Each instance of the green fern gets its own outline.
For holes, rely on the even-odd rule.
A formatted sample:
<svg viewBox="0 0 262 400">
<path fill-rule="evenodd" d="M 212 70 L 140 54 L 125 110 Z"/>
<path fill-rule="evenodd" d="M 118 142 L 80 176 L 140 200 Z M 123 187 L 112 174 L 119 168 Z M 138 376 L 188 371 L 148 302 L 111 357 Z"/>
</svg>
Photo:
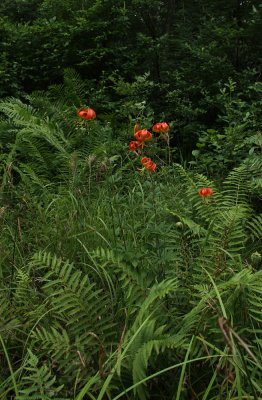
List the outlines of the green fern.
<svg viewBox="0 0 262 400">
<path fill-rule="evenodd" d="M 113 321 L 113 317 L 108 311 L 110 308 L 110 300 L 109 293 L 103 293 L 101 289 L 97 289 L 95 283 L 90 282 L 88 275 L 84 275 L 81 271 L 76 269 L 72 264 L 48 253 L 41 252 L 34 255 L 30 265 L 30 272 L 36 274 L 40 274 L 41 286 L 44 294 L 48 300 L 49 306 L 56 319 L 51 326 L 47 329 L 41 326 L 34 332 L 33 336 L 37 343 L 41 343 L 42 354 L 49 354 L 51 359 L 57 364 L 59 370 L 63 370 L 69 377 L 77 367 L 79 374 L 79 381 L 81 375 L 90 374 L 93 369 L 92 367 L 101 349 L 106 349 L 108 345 L 113 339 L 115 323 Z"/>
<path fill-rule="evenodd" d="M 19 393 L 16 397 L 17 400 L 31 400 L 35 399 L 48 400 L 65 400 L 67 399 L 58 398 L 57 395 L 62 390 L 63 386 L 56 386 L 56 378 L 52 374 L 49 369 L 47 365 L 39 366 L 39 360 L 28 348 L 28 359 L 26 364 L 24 368 L 22 377 L 19 383 Z"/>
<path fill-rule="evenodd" d="M 262 235 L 262 214 L 261 214 L 254 217 L 249 221 L 247 223 L 247 228 L 251 235 L 252 240 L 257 239 L 261 239 Z"/>
<path fill-rule="evenodd" d="M 6 116 L 9 120 L 9 127 L 10 135 L 13 139 L 13 142 L 8 141 L 9 147 L 6 151 L 5 157 L 1 157 L 5 167 L 2 186 L 2 190 L 10 180 L 11 170 L 16 171 L 22 178 L 27 176 L 40 185 L 44 185 L 47 179 L 51 177 L 57 164 L 63 165 L 64 163 L 68 163 L 69 154 L 68 153 L 68 143 L 61 129 L 54 123 L 47 118 L 39 117 L 36 110 L 34 110 L 32 106 L 24 104 L 19 100 L 15 99 L 8 99 L 0 103 L 0 109 Z"/>
</svg>

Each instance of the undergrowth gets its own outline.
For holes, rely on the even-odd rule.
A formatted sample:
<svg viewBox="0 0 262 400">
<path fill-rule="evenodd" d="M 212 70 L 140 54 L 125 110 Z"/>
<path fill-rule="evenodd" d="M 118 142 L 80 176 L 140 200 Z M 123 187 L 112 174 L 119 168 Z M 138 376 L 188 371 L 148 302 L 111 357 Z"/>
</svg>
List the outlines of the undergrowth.
<svg viewBox="0 0 262 400">
<path fill-rule="evenodd" d="M 257 212 L 261 191 L 259 169 L 260 161 L 255 149 L 221 181 L 214 182 L 203 175 L 173 162 L 161 160 L 155 172 L 138 169 L 137 158 L 126 154 L 125 133 L 113 143 L 111 126 L 95 121 L 79 121 L 75 113 L 75 101 L 81 103 L 81 96 L 72 102 L 53 103 L 56 90 L 64 91 L 60 86 L 45 98 L 37 94 L 26 103 L 11 99 L 1 103 L 0 109 L 8 118 L 2 118 L 0 131 L 3 147 L 1 158 L 2 179 L 1 183 L 0 236 L 1 255 L 0 270 L 0 338 L 1 346 L 0 399 L 69 399 L 114 400 L 121 399 L 258 399 L 262 398 L 261 375 L 261 328 L 262 286 L 261 259 L 262 215 Z M 213 188 L 209 197 L 198 195 L 202 188 Z"/>
</svg>

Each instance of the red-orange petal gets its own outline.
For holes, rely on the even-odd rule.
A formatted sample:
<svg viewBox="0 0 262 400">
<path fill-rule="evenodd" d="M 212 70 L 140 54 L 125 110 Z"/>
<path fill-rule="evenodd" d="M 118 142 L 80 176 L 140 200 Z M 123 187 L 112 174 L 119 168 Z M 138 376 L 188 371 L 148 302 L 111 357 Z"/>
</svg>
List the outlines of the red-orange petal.
<svg viewBox="0 0 262 400">
<path fill-rule="evenodd" d="M 78 110 L 77 111 L 77 115 L 81 118 L 82 118 L 86 120 L 91 120 L 96 118 L 96 112 L 91 108 L 82 108 Z"/>
<path fill-rule="evenodd" d="M 213 189 L 211 188 L 200 188 L 198 192 L 199 196 L 204 197 L 209 197 L 213 195 L 214 193 Z"/>
</svg>

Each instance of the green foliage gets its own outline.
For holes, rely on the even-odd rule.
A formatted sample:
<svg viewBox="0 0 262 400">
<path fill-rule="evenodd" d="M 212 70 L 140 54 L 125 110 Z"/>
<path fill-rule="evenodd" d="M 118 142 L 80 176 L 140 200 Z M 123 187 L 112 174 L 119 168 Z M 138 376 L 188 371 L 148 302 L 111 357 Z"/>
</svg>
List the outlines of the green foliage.
<svg viewBox="0 0 262 400">
<path fill-rule="evenodd" d="M 0 168 L 1 172 L 0 245 L 0 398 L 61 400 L 174 399 L 260 399 L 262 395 L 261 378 L 262 361 L 261 334 L 262 284 L 261 147 L 261 87 L 258 70 L 260 47 L 258 36 L 261 8 L 259 2 L 222 0 L 219 5 L 205 0 L 198 2 L 123 0 L 3 1 L 0 6 L 1 33 L 0 46 Z M 148 130 L 159 121 L 169 122 L 170 134 L 162 142 L 157 134 L 138 154 L 127 151 L 127 141 L 132 138 L 135 121 Z M 98 117 L 90 122 L 77 116 L 78 108 L 91 106 Z M 157 164 L 156 172 L 141 170 L 140 157 L 151 156 Z M 203 195 L 203 188 L 212 189 L 207 197 Z"/>
<path fill-rule="evenodd" d="M 60 129 L 47 118 L 42 118 L 36 115 L 36 111 L 29 105 L 23 104 L 20 100 L 14 99 L 9 99 L 1 103 L 0 108 L 1 112 L 8 116 L 10 122 L 8 128 L 2 131 L 2 139 L 3 143 L 7 142 L 8 146 L 4 147 L 4 151 L 2 154 L 2 164 L 3 172 L 2 191 L 8 183 L 12 183 L 13 177 L 12 171 L 19 174 L 22 180 L 30 179 L 37 185 L 42 185 L 46 183 L 46 179 L 52 172 L 52 165 L 59 164 L 60 158 L 60 168 L 68 157 L 67 146 L 67 141 Z"/>
<path fill-rule="evenodd" d="M 105 391 L 110 399 L 116 397 L 134 384 L 133 397 L 143 400 L 155 393 L 158 398 L 167 399 L 179 393 L 181 399 L 192 392 L 181 383 L 177 393 L 180 373 L 176 366 L 170 380 L 167 372 L 147 382 L 149 376 L 173 365 L 180 365 L 185 358 L 191 363 L 189 376 L 186 363 L 183 370 L 192 390 L 201 397 L 205 396 L 231 398 L 240 394 L 260 397 L 261 311 L 261 216 L 255 216 L 248 192 L 255 190 L 245 168 L 241 166 L 231 172 L 221 186 L 217 187 L 203 175 L 188 172 L 179 165 L 164 168 L 153 176 L 135 174 L 126 192 L 126 182 L 115 182 L 105 176 L 94 196 L 87 195 L 85 183 L 77 187 L 76 196 L 65 190 L 60 197 L 56 192 L 47 193 L 27 209 L 28 219 L 20 215 L 20 234 L 13 236 L 14 246 L 12 259 L 6 257 L 2 264 L 1 303 L 1 334 L 9 353 L 19 396 L 37 396 L 42 393 L 48 398 L 76 398 L 88 388 L 91 398 L 100 398 Z M 15 389 L 5 367 L 1 376 L 0 388 L 6 397 Z M 212 187 L 216 193 L 208 198 L 201 198 L 197 192 L 200 187 Z M 30 247 L 23 240 L 24 231 L 31 220 Z M 11 215 L 6 215 L 3 228 L 11 227 Z M 1 236 L 2 248 L 10 247 L 10 242 Z M 39 247 L 53 249 L 59 256 L 46 251 L 38 251 Z M 16 266 L 11 273 L 8 267 L 9 261 Z M 34 213 L 37 217 L 33 223 L 30 218 Z"/>
<path fill-rule="evenodd" d="M 21 389 L 16 397 L 19 400 L 26 400 L 39 398 L 49 400 L 54 399 L 59 400 L 63 400 L 56 396 L 61 390 L 63 386 L 55 387 L 56 378 L 52 377 L 51 373 L 46 365 L 39 367 L 39 359 L 28 349 L 29 356 L 26 364 L 24 367 L 24 373 L 21 379 L 20 385 Z"/>
<path fill-rule="evenodd" d="M 110 123 L 102 124 L 97 121 L 84 121 L 77 117 L 76 112 L 79 107 L 83 103 L 86 87 L 76 72 L 69 69 L 65 71 L 64 83 L 50 88 L 48 95 L 38 92 L 26 97 L 27 103 L 15 98 L 5 99 L 0 104 L 0 110 L 5 117 L 0 122 L 0 138 L 2 145 L 1 163 L 2 175 L 2 192 L 11 190 L 12 186 L 19 180 L 25 183 L 33 182 L 37 191 L 51 182 L 71 181 L 75 183 L 89 175 L 91 170 L 91 164 L 95 162 L 98 168 L 103 168 L 107 170 L 113 162 L 111 158 L 111 149 L 118 144 L 112 145 L 112 131 Z"/>
<path fill-rule="evenodd" d="M 236 90 L 236 83 L 230 80 L 221 91 L 218 100 L 221 105 L 221 109 L 222 113 L 220 119 L 222 126 L 215 129 L 208 129 L 200 134 L 198 143 L 196 144 L 197 150 L 192 151 L 197 161 L 191 163 L 197 165 L 200 170 L 205 171 L 214 176 L 217 170 L 219 176 L 226 174 L 228 170 L 238 165 L 247 158 L 247 164 L 252 164 L 250 157 L 252 154 L 260 156 L 261 150 L 259 142 L 260 135 L 259 131 L 261 124 L 260 108 L 261 106 L 261 85 L 258 81 L 254 85 L 250 85 L 244 93 L 238 93 Z"/>
</svg>

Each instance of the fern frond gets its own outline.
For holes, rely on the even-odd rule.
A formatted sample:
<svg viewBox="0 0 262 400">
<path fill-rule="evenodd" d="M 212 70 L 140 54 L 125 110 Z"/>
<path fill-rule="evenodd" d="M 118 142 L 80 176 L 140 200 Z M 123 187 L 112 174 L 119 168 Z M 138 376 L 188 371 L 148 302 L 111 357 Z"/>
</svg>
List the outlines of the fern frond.
<svg viewBox="0 0 262 400">
<path fill-rule="evenodd" d="M 35 399 L 44 400 L 63 400 L 62 398 L 58 399 L 57 395 L 62 389 L 64 385 L 56 386 L 56 377 L 51 375 L 52 374 L 47 365 L 39 366 L 39 361 L 37 357 L 28 349 L 28 355 L 29 357 L 25 366 L 22 377 L 19 383 L 19 393 L 16 399 L 19 400 L 37 400 Z"/>
<path fill-rule="evenodd" d="M 21 321 L 17 318 L 16 314 L 13 310 L 13 308 L 10 303 L 10 301 L 7 296 L 2 293 L 1 292 L 0 301 L 0 332 L 4 337 L 9 335 L 10 334 L 17 328 L 21 325 Z"/>
<path fill-rule="evenodd" d="M 246 227 L 249 232 L 250 232 L 252 240 L 258 239 L 261 240 L 262 236 L 262 214 L 260 214 L 250 219 L 252 220 L 247 221 Z"/>
<path fill-rule="evenodd" d="M 20 100 L 16 98 L 8 98 L 6 99 L 1 101 L 0 104 L 0 111 L 5 114 L 8 118 L 12 119 L 12 122 L 17 126 L 23 126 L 25 125 L 33 119 L 33 120 L 37 120 L 36 113 L 36 111 L 31 105 L 25 104 Z"/>
<path fill-rule="evenodd" d="M 250 187 L 249 176 L 246 168 L 242 165 L 233 170 L 226 179 L 223 184 L 223 190 L 221 194 L 223 198 L 222 203 L 227 207 L 238 205 L 247 206 L 248 202 L 249 190 Z"/>
<path fill-rule="evenodd" d="M 173 216 L 178 218 L 177 219 L 182 223 L 182 226 L 180 227 L 186 226 L 190 231 L 193 235 L 203 235 L 206 233 L 206 229 L 191 219 L 176 212 L 170 210 L 166 210 Z"/>
<path fill-rule="evenodd" d="M 34 255 L 30 263 L 30 271 L 35 274 L 39 274 L 43 292 L 48 300 L 52 309 L 56 316 L 56 323 L 48 330 L 42 327 L 37 330 L 34 335 L 42 345 L 46 352 L 58 363 L 59 367 L 64 369 L 70 375 L 73 368 L 77 367 L 83 371 L 90 368 L 89 363 L 93 364 L 92 358 L 97 355 L 101 346 L 105 348 L 115 335 L 113 318 L 109 311 L 111 307 L 110 293 L 103 293 L 94 282 L 90 282 L 90 278 L 81 271 L 76 269 L 72 263 L 45 252 L 40 252 Z M 66 330 L 61 329 L 62 324 L 66 326 Z M 85 361 L 84 353 L 88 359 Z"/>
<path fill-rule="evenodd" d="M 217 248 L 220 248 L 227 251 L 231 254 L 239 254 L 243 248 L 246 240 L 246 236 L 244 230 L 244 220 L 249 217 L 246 207 L 236 206 L 232 207 L 226 211 L 221 212 L 215 221 L 213 227 L 214 242 Z"/>
<path fill-rule="evenodd" d="M 117 276 L 118 282 L 120 282 L 126 301 L 128 309 L 132 310 L 136 309 L 136 305 L 140 304 L 144 300 L 145 296 L 145 290 L 146 282 L 145 275 L 140 271 L 116 255 L 114 251 L 110 249 L 105 249 L 99 246 L 96 250 L 92 252 L 93 257 L 99 262 L 103 269 L 107 268 L 108 272 L 114 271 Z"/>
<path fill-rule="evenodd" d="M 80 75 L 72 68 L 66 68 L 64 71 L 64 83 L 59 85 L 53 85 L 49 87 L 49 94 L 50 98 L 61 101 L 61 99 L 67 104 L 78 105 L 82 104 L 83 100 L 87 97 L 87 87 L 86 82 L 81 79 Z"/>
<path fill-rule="evenodd" d="M 183 345 L 183 337 L 178 336 L 174 337 L 167 335 L 157 335 L 152 333 L 152 337 L 155 337 L 155 339 L 149 340 L 144 343 L 142 342 L 136 353 L 132 363 L 132 375 L 134 384 L 139 382 L 146 378 L 147 373 L 147 369 L 150 361 L 150 358 L 154 356 L 154 360 L 161 353 L 163 353 L 169 349 L 180 348 L 180 350 Z M 134 393 L 138 395 L 139 399 L 144 400 L 148 399 L 147 384 L 143 384 L 138 386 L 134 389 Z M 146 339 L 150 337 L 148 330 L 150 325 L 148 324 L 147 328 Z M 156 337 L 159 336 L 159 338 Z"/>
<path fill-rule="evenodd" d="M 33 334 L 33 338 L 35 339 L 37 343 L 41 343 L 41 348 L 45 353 L 50 355 L 52 360 L 58 364 L 58 369 L 65 368 L 66 364 L 71 361 L 70 351 L 72 351 L 72 347 L 66 330 L 61 328 L 60 329 L 52 327 L 49 329 L 44 328 L 46 327 L 37 328 Z"/>
</svg>

